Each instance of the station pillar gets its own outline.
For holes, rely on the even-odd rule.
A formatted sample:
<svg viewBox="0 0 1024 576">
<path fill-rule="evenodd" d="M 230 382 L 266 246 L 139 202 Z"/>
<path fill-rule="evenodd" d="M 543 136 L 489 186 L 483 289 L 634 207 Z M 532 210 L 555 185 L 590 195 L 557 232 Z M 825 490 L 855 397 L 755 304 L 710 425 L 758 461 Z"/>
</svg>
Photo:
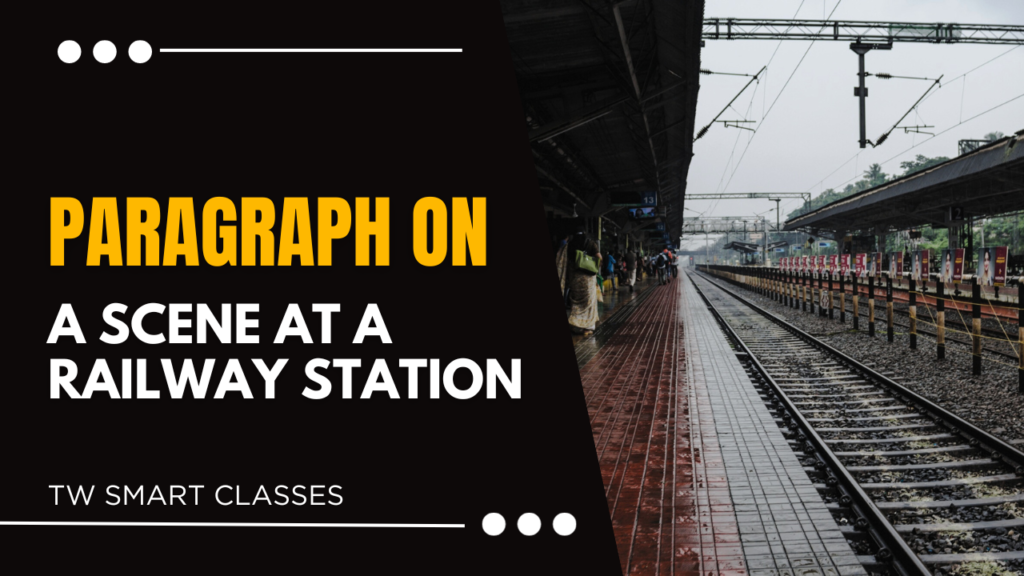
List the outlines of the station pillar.
<svg viewBox="0 0 1024 576">
<path fill-rule="evenodd" d="M 944 282 L 938 281 L 936 287 L 936 331 L 937 353 L 937 359 L 941 360 L 945 358 L 945 333 L 944 319 L 945 315 Z"/>
<path fill-rule="evenodd" d="M 916 288 L 916 282 L 912 277 L 909 281 L 909 288 L 908 292 L 909 300 L 908 312 L 909 316 L 910 330 L 909 336 L 911 349 L 917 349 L 917 341 Z"/>
<path fill-rule="evenodd" d="M 857 275 L 852 276 L 853 288 L 852 304 L 853 306 L 853 326 L 855 330 L 859 330 L 859 283 Z"/>
<path fill-rule="evenodd" d="M 893 303 L 893 290 L 892 286 L 893 280 L 891 276 L 887 276 L 886 287 L 886 302 L 887 324 L 887 341 L 891 344 L 894 340 L 894 331 L 893 316 L 894 312 Z"/>
<path fill-rule="evenodd" d="M 982 347 L 981 324 L 981 287 L 978 283 L 976 277 L 971 279 L 972 295 L 972 351 L 973 355 L 972 362 L 972 375 L 981 375 Z"/>
</svg>

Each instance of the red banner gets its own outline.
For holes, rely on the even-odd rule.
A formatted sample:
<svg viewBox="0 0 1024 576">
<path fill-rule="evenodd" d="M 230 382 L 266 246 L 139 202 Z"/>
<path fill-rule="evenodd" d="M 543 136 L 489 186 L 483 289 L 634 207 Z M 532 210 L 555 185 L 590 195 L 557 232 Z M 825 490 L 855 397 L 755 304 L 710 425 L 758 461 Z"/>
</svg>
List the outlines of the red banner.
<svg viewBox="0 0 1024 576">
<path fill-rule="evenodd" d="M 912 253 L 913 260 L 911 270 L 911 278 L 918 282 L 927 281 L 929 276 L 930 256 L 930 250 L 919 250 Z"/>
<path fill-rule="evenodd" d="M 841 276 L 847 276 L 850 271 L 850 267 L 851 255 L 847 254 L 840 255 L 840 272 Z"/>
<path fill-rule="evenodd" d="M 863 278 L 867 276 L 867 253 L 860 253 L 856 254 L 855 263 L 855 276 L 858 278 Z"/>
<path fill-rule="evenodd" d="M 994 282 L 994 286 L 1005 286 L 1007 279 L 1007 272 L 1008 248 L 1005 246 L 995 248 L 995 261 Z"/>
</svg>

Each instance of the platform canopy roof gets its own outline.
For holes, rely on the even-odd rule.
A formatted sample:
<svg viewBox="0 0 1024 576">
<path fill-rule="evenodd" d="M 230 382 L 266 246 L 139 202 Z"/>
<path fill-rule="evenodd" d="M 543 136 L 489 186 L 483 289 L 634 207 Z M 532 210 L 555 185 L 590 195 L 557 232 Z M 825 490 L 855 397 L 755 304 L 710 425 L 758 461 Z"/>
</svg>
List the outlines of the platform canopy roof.
<svg viewBox="0 0 1024 576">
<path fill-rule="evenodd" d="M 608 202 L 609 192 L 657 192 L 668 232 L 680 229 L 686 176 L 692 152 L 704 2 L 667 0 L 628 0 L 622 3 L 603 0 L 506 0 L 501 3 L 513 63 L 538 176 L 546 204 L 575 208 L 580 215 L 603 215 L 617 209 Z"/>
<path fill-rule="evenodd" d="M 852 195 L 786 221 L 783 230 L 803 230 L 811 232 L 884 231 L 904 230 L 927 225 L 946 225 L 949 208 L 961 208 L 965 217 L 989 217 L 1024 210 L 1024 129 L 1015 134 L 929 168 Z"/>
<path fill-rule="evenodd" d="M 763 246 L 757 243 L 736 241 L 731 241 L 722 248 L 725 250 L 735 250 L 747 254 L 759 253 L 762 250 Z"/>
</svg>

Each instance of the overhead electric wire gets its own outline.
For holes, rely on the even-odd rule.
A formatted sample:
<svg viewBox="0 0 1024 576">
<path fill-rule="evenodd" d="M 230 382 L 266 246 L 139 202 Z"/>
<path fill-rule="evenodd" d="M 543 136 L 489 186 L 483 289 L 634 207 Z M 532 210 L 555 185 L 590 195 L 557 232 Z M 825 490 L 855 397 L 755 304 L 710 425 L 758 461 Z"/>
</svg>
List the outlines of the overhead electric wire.
<svg viewBox="0 0 1024 576">
<path fill-rule="evenodd" d="M 699 131 L 698 132 L 693 141 L 695 142 L 706 134 L 710 128 L 718 119 L 723 113 L 731 107 L 733 102 L 753 83 L 758 80 L 759 75 L 767 68 L 763 66 L 751 79 L 710 122 Z"/>
<path fill-rule="evenodd" d="M 750 77 L 753 75 L 743 73 L 739 73 L 717 72 L 706 69 L 700 69 L 699 73 L 706 75 L 724 75 L 739 76 Z"/>
<path fill-rule="evenodd" d="M 1002 57 L 1020 47 L 1021 46 L 1015 46 L 984 62 L 962 74 L 946 82 L 947 87 L 956 81 Z M 826 176 L 807 189 L 807 193 L 811 191 L 815 185 L 823 185 L 823 182 L 832 176 L 860 154 L 860 152 L 858 152 L 840 165 Z M 936 91 L 931 93 L 922 100 L 922 103 L 939 92 Z M 857 177 L 856 175 L 854 178 L 840 185 L 841 186 L 851 181 Z M 922 144 L 930 140 L 931 138 L 921 141 Z M 996 108 L 1009 102 L 1008 101 L 997 106 Z M 989 110 L 990 111 L 996 109 L 994 108 Z M 983 114 L 988 112 L 988 111 L 981 113 Z M 965 122 L 961 120 L 961 124 Z M 945 131 L 938 133 L 941 134 Z"/>
<path fill-rule="evenodd" d="M 1021 47 L 1022 46 L 1018 45 L 1004 52 L 1003 52 L 966 72 L 946 82 L 946 86 L 948 86 L 960 79 L 965 77 L 969 74 L 994 61 Z M 928 96 L 929 99 L 932 96 Z"/>
<path fill-rule="evenodd" d="M 913 111 L 914 111 L 927 95 L 936 85 L 940 85 L 940 82 L 943 76 L 938 77 L 940 78 L 934 80 L 934 82 L 926 91 L 898 121 L 887 131 L 880 136 L 877 142 L 867 141 L 872 144 L 873 149 L 874 148 L 882 144 L 888 137 L 891 132 Z"/>
<path fill-rule="evenodd" d="M 760 129 L 776 103 L 779 99 L 800 66 L 813 46 L 816 40 L 811 40 L 807 49 L 793 70 L 771 105 L 762 117 L 757 129 L 753 133 L 748 140 L 742 153 L 724 189 L 722 190 L 727 190 L 744 157 L 752 141 Z M 826 19 L 829 20 L 843 0 L 838 0 Z"/>
<path fill-rule="evenodd" d="M 765 70 L 763 92 L 763 98 L 766 98 L 767 88 L 767 84 L 768 68 L 776 55 L 784 40 L 780 40 L 768 61 L 764 67 Z M 720 180 L 719 185 L 716 189 L 717 193 L 721 188 L 721 183 L 728 170 L 730 164 L 740 137 L 744 133 L 740 132 L 737 137 Z M 761 87 L 761 83 L 759 81 L 753 92 L 747 114 L 749 115 L 757 89 Z M 801 0 L 799 5 L 793 16 L 794 19 L 799 13 L 806 0 Z M 715 201 L 710 210 L 713 210 L 717 205 L 718 201 Z M 764 117 L 764 108 L 762 105 L 762 121 Z"/>
<path fill-rule="evenodd" d="M 737 134 L 735 141 L 726 165 L 724 169 L 718 185 L 715 191 L 716 193 L 721 192 L 721 188 L 724 181 L 733 157 L 734 157 L 736 148 L 739 140 L 742 135 L 742 132 Z M 752 94 L 750 103 L 748 103 L 747 115 L 743 115 L 745 119 L 749 114 L 756 96 L 756 92 L 760 85 L 758 85 Z M 712 205 L 712 209 L 717 206 L 717 201 Z"/>
<path fill-rule="evenodd" d="M 969 122 L 979 117 L 995 110 L 1018 99 L 1024 97 L 1024 94 L 1020 94 L 1012 98 L 978 114 L 949 127 L 942 131 L 935 134 L 935 136 L 926 139 L 919 143 L 917 143 L 884 161 L 877 163 L 881 166 L 884 165 L 911 150 L 961 125 Z M 846 185 L 859 177 L 859 175 L 839 184 L 839 188 Z"/>
<path fill-rule="evenodd" d="M 902 76 L 894 75 L 887 73 L 865 73 L 865 76 L 874 76 L 877 78 L 885 80 L 890 79 L 907 79 L 922 80 L 937 81 L 933 78 L 918 77 Z"/>
</svg>

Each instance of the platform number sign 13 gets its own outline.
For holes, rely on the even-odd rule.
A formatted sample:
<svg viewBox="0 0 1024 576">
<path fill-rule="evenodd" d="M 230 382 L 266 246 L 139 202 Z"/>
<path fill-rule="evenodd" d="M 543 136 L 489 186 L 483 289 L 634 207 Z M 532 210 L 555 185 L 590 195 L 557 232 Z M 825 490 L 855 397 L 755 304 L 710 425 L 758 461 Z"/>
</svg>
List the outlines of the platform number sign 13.
<svg viewBox="0 0 1024 576">
<path fill-rule="evenodd" d="M 657 193 L 654 191 L 650 191 L 648 192 L 643 192 L 641 195 L 641 204 L 645 206 L 657 206 Z"/>
</svg>

